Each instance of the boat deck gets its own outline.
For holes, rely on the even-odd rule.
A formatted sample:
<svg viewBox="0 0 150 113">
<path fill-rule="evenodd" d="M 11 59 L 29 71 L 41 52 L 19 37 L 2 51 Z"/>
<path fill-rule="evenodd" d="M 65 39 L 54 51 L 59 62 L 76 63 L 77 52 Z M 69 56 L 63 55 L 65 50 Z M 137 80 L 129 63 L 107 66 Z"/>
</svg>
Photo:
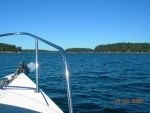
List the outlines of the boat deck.
<svg viewBox="0 0 150 113">
<path fill-rule="evenodd" d="M 20 113 L 63 113 L 61 109 L 45 94 L 41 89 L 39 93 L 36 93 L 35 91 L 35 87 L 36 87 L 35 83 L 28 78 L 24 73 L 21 73 L 16 79 L 12 81 L 10 85 L 4 89 L 0 89 L 0 112 L 5 113 L 11 112 Z"/>
</svg>

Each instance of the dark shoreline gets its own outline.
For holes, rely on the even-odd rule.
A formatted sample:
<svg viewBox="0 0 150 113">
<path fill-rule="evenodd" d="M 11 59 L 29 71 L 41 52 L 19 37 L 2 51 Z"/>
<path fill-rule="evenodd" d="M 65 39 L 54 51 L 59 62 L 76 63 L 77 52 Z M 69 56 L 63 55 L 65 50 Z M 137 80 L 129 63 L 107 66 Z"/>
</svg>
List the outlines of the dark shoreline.
<svg viewBox="0 0 150 113">
<path fill-rule="evenodd" d="M 124 53 L 127 54 L 131 54 L 129 53 L 133 54 L 137 53 L 135 54 L 142 54 L 140 53 L 146 54 L 150 54 L 150 52 L 65 52 L 68 53 L 73 53 L 71 54 L 78 53 L 84 53 L 82 54 L 87 53 L 95 54 L 93 53 L 107 54 L 117 54 L 115 53 L 120 54 Z M 7 54 L 16 54 L 29 53 L 36 53 L 34 52 L 0 52 L 0 54 L 4 54 L 2 53 Z M 38 52 L 41 53 L 62 53 L 58 51 L 52 51 L 50 52 Z"/>
</svg>

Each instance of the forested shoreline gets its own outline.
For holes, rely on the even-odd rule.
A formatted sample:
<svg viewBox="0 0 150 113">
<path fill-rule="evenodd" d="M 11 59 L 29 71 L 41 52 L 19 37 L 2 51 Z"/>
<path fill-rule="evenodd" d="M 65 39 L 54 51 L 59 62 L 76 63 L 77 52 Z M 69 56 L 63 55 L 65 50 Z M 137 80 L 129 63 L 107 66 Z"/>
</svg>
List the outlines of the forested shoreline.
<svg viewBox="0 0 150 113">
<path fill-rule="evenodd" d="M 69 48 L 64 51 L 68 52 L 93 52 L 93 49 L 87 48 Z"/>
<path fill-rule="evenodd" d="M 113 44 L 109 44 L 103 45 L 99 45 L 95 47 L 94 52 L 150 52 L 150 43 L 117 43 Z"/>
<path fill-rule="evenodd" d="M 94 48 L 95 49 L 85 48 L 72 48 L 66 49 L 66 52 L 86 52 L 84 53 L 89 52 L 104 53 L 112 53 L 127 52 L 150 52 L 150 43 L 126 43 L 122 42 L 124 43 L 117 43 L 111 44 L 99 45 Z"/>
<path fill-rule="evenodd" d="M 21 47 L 17 47 L 14 45 L 7 44 L 3 43 L 0 43 L 0 52 L 4 53 L 2 52 L 6 53 L 4 52 L 14 52 L 12 53 L 22 52 L 22 48 Z"/>
<path fill-rule="evenodd" d="M 112 53 L 127 52 L 127 53 L 132 52 L 141 52 L 150 53 L 150 43 L 126 43 L 122 42 L 124 43 L 117 43 L 111 44 L 99 45 L 94 48 L 95 49 L 87 48 L 69 48 L 64 51 L 71 53 L 69 52 L 74 53 L 90 53 L 88 52 L 93 53 Z M 22 49 L 21 47 L 17 47 L 14 45 L 7 44 L 1 43 L 0 44 L 0 53 L 6 53 L 11 52 L 16 53 L 20 52 L 19 53 L 23 52 L 21 53 L 28 53 L 35 52 L 35 50 L 31 49 Z M 53 51 L 43 50 L 39 50 L 39 52 L 59 52 L 57 51 Z"/>
</svg>

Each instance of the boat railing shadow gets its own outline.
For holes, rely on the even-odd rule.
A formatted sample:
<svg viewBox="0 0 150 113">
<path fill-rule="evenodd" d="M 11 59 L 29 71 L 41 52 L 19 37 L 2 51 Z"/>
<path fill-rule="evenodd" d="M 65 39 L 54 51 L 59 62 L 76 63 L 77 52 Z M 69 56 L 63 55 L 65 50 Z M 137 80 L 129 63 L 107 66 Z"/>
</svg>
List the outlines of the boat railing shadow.
<svg viewBox="0 0 150 113">
<path fill-rule="evenodd" d="M 4 86 L 6 87 L 3 89 L 9 90 L 35 90 L 37 88 L 32 87 L 28 87 L 20 86 Z"/>
<path fill-rule="evenodd" d="M 41 89 L 40 91 L 47 105 L 49 106 L 49 104 L 46 98 L 45 97 L 45 96 L 42 91 Z"/>
<path fill-rule="evenodd" d="M 5 90 L 31 90 L 35 91 L 36 88 L 32 87 L 28 87 L 20 86 L 7 86 L 6 85 Z M 40 90 L 41 96 L 43 96 L 43 98 L 46 104 L 49 106 L 49 104 L 42 90 Z"/>
</svg>

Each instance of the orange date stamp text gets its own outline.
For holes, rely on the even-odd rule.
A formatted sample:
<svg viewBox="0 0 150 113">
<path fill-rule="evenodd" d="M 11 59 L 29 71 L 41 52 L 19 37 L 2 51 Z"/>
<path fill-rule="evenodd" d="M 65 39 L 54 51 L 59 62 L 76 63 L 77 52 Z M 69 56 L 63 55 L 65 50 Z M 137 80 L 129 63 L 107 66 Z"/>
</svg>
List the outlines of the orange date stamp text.
<svg viewBox="0 0 150 113">
<path fill-rule="evenodd" d="M 137 99 L 115 99 L 114 102 L 116 104 L 141 104 L 145 101 L 144 100 L 140 98 L 135 98 Z"/>
</svg>

